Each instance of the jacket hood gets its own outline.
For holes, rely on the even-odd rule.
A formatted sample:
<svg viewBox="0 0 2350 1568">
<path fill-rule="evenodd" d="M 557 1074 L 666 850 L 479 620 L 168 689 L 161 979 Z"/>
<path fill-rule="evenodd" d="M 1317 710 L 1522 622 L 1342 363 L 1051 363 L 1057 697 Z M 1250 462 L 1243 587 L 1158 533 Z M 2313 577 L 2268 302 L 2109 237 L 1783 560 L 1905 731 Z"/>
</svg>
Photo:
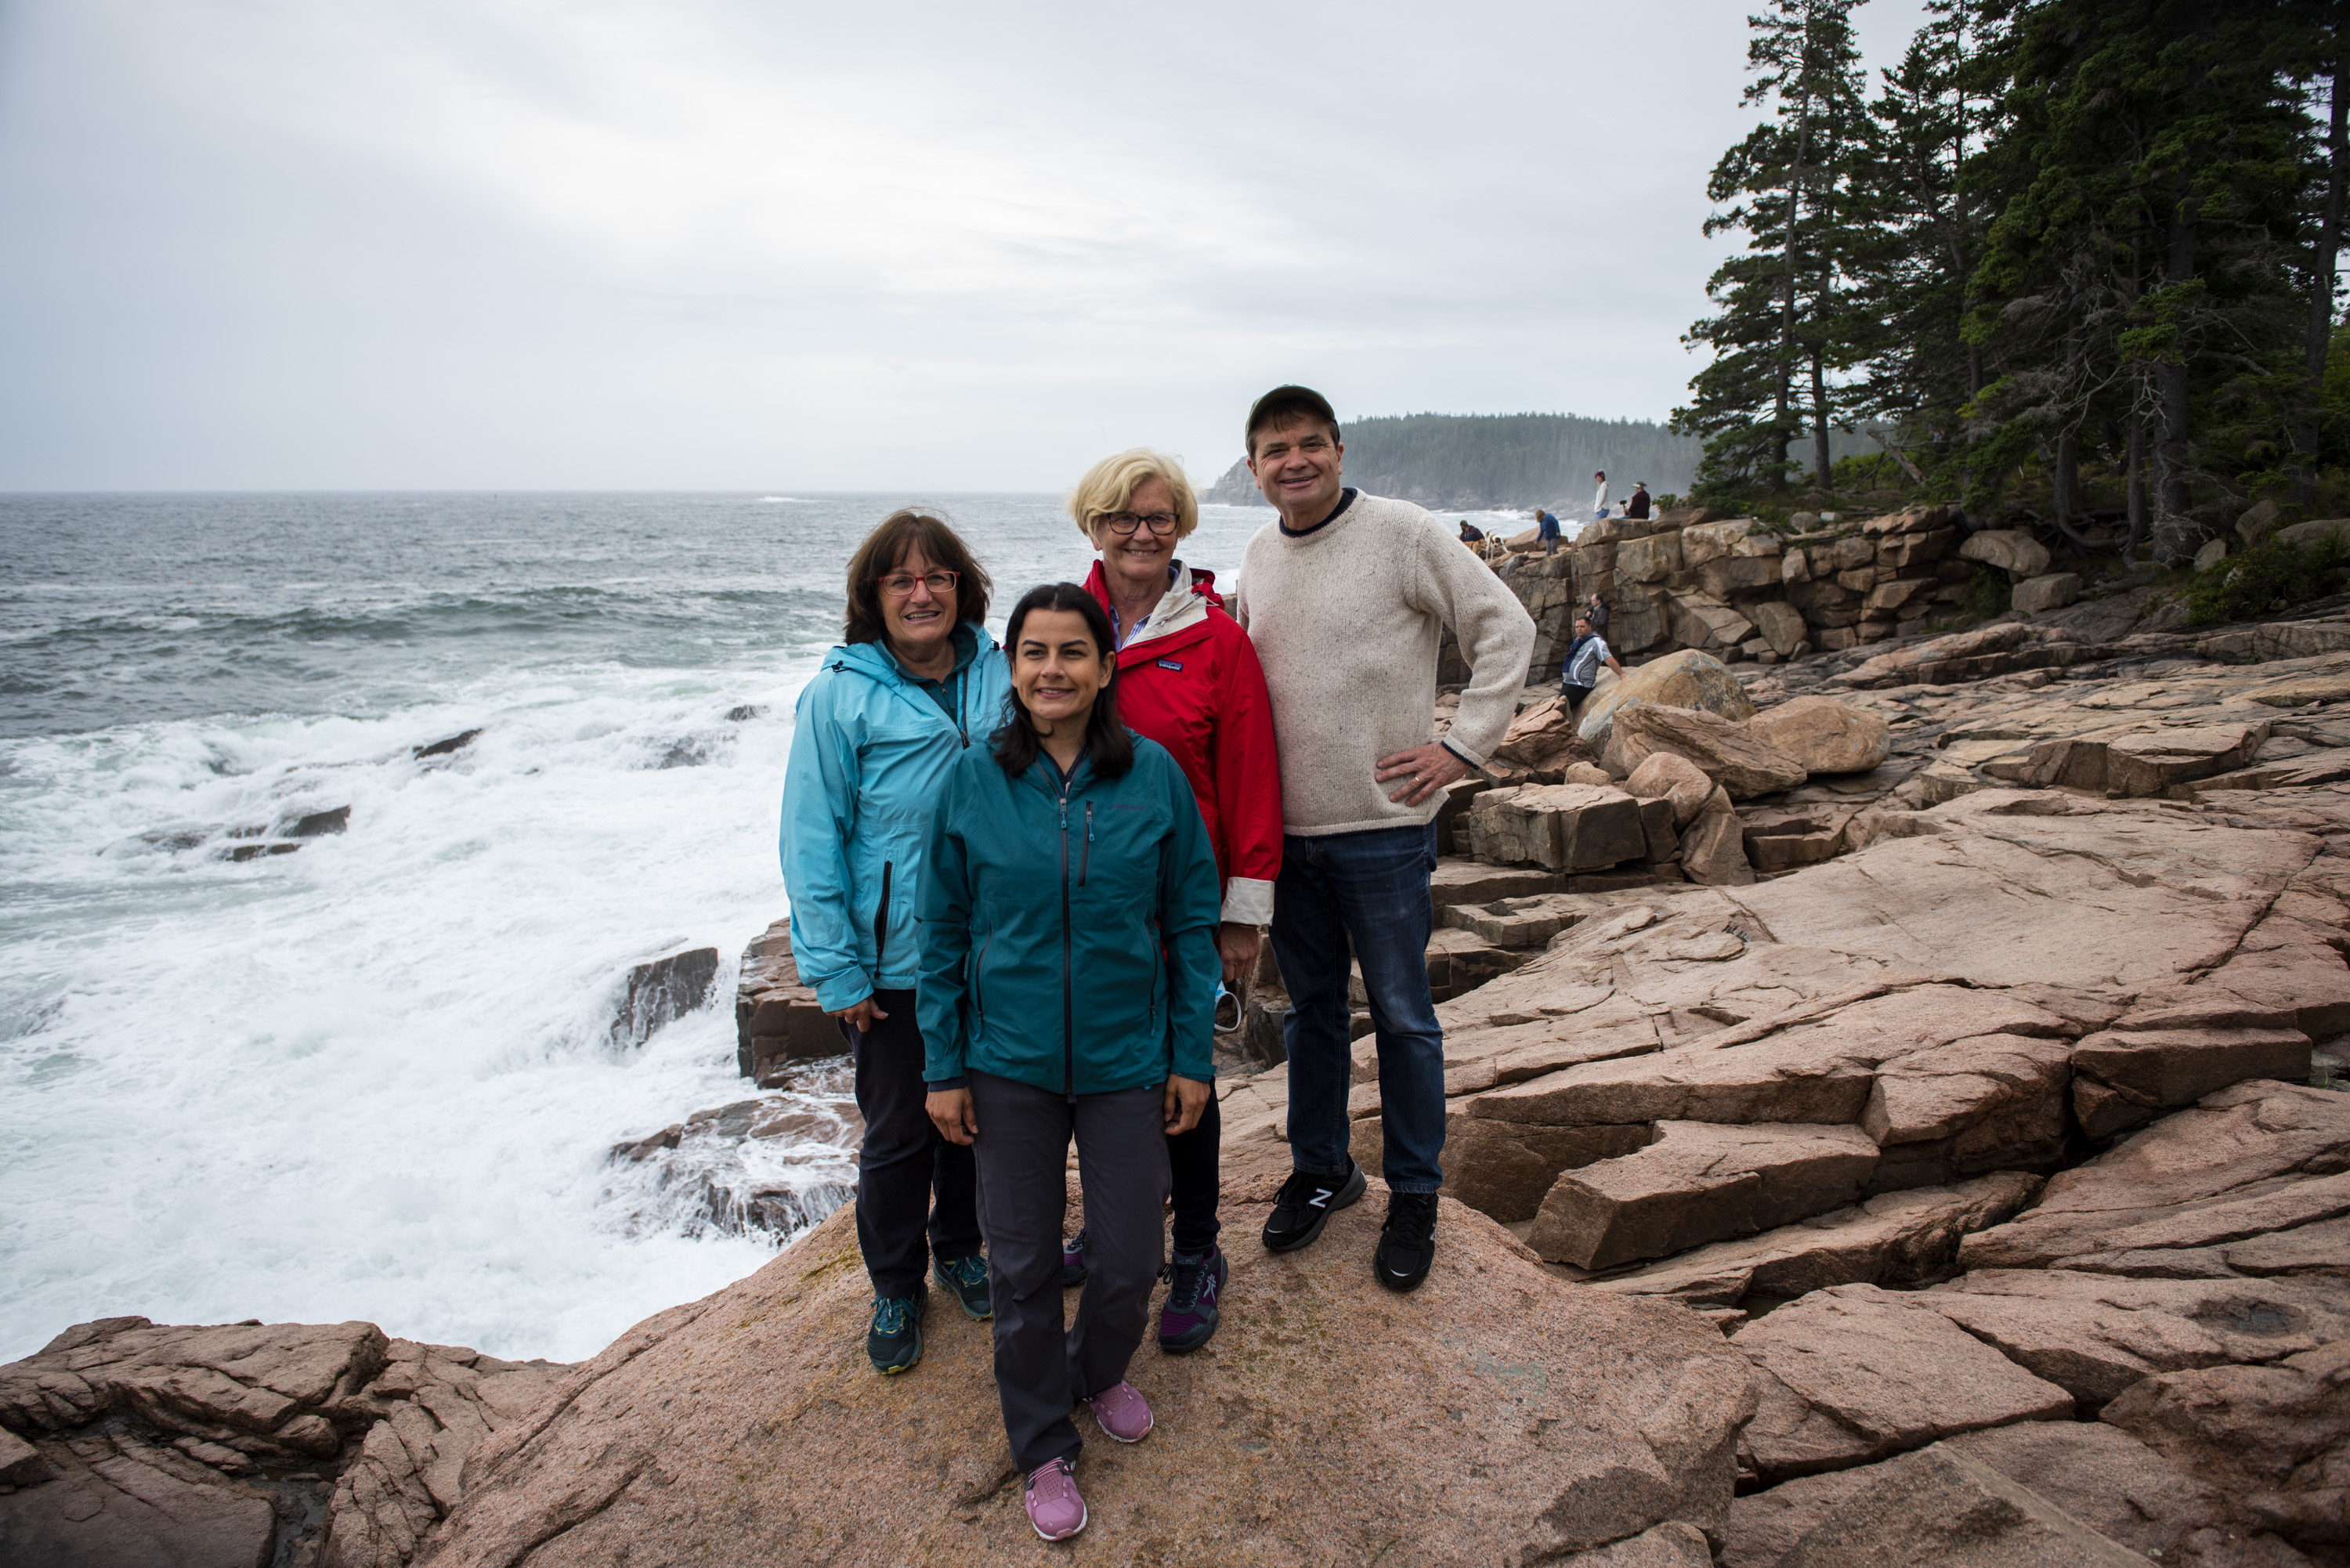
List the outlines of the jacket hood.
<svg viewBox="0 0 2350 1568">
<path fill-rule="evenodd" d="M 881 643 L 878 642 L 836 645 L 826 657 L 825 665 L 857 672 L 889 685 L 912 688 L 917 684 Z M 965 669 L 983 654 L 994 650 L 996 643 L 982 624 L 968 622 L 960 624 L 950 636 L 958 656 L 950 675 Z"/>
</svg>

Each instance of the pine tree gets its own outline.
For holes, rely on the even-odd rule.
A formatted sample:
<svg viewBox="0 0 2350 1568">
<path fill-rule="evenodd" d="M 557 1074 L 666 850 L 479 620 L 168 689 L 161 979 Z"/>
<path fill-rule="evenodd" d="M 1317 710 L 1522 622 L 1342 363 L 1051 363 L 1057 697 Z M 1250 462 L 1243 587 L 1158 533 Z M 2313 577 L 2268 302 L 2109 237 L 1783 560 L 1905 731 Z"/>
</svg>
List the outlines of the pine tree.
<svg viewBox="0 0 2350 1568">
<path fill-rule="evenodd" d="M 1749 237 L 1746 252 L 1725 262 L 1707 285 L 1718 313 L 1693 324 L 1683 342 L 1710 346 L 1715 358 L 1691 382 L 1693 400 L 1673 415 L 1674 429 L 1708 438 L 1705 481 L 1731 484 L 1759 479 L 1780 490 L 1788 483 L 1789 449 L 1808 422 L 1813 435 L 1813 464 L 1818 483 L 1829 483 L 1829 432 L 1835 422 L 1832 384 L 1853 362 L 1842 317 L 1853 244 L 1851 196 L 1854 172 L 1867 166 L 1874 143 L 1849 13 L 1862 0 L 1773 0 L 1773 11 L 1750 17 L 1750 82 L 1742 101 L 1772 103 L 1773 114 L 1723 156 L 1709 182 L 1709 199 L 1727 205 L 1706 222 L 1706 234 L 1742 230 Z"/>
</svg>

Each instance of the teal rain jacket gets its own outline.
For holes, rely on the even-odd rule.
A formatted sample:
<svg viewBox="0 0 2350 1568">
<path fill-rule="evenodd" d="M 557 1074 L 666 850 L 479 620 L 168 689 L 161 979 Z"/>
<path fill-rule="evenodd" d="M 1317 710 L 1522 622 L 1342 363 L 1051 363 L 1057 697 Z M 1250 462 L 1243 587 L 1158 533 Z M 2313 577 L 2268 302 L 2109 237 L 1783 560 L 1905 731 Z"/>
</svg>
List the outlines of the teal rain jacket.
<svg viewBox="0 0 2350 1568">
<path fill-rule="evenodd" d="M 1215 944 L 1222 888 L 1212 848 L 1188 779 L 1160 745 L 1136 735 L 1134 765 L 1122 779 L 1100 779 L 1084 756 L 1066 784 L 1050 758 L 1043 755 L 1019 778 L 1009 778 L 986 746 L 973 745 L 951 769 L 931 829 L 919 908 L 923 934 L 919 1002 L 928 1084 L 952 1084 L 972 1068 L 1062 1094 L 1097 1094 L 1155 1085 L 1173 1074 L 1211 1082 L 1212 1006 L 1222 966 Z"/>
<path fill-rule="evenodd" d="M 958 659 L 943 682 L 918 682 L 877 642 L 836 646 L 799 697 L 784 792 L 779 843 L 797 972 L 827 1012 L 843 1011 L 879 990 L 915 986 L 919 943 L 913 909 L 931 811 L 950 770 L 968 747 L 983 757 L 988 736 L 1002 721 L 1009 685 L 1007 662 L 984 628 L 967 622 L 951 633 Z"/>
</svg>

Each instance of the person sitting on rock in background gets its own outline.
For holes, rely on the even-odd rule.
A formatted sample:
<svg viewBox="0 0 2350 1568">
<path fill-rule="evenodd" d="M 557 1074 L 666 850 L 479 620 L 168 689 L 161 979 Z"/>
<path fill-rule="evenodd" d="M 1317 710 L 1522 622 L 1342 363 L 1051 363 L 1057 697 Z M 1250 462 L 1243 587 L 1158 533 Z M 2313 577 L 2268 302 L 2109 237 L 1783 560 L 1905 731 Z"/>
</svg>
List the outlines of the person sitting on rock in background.
<svg viewBox="0 0 2350 1568">
<path fill-rule="evenodd" d="M 1288 1139 L 1295 1168 L 1262 1232 L 1264 1246 L 1278 1252 L 1311 1244 L 1331 1213 L 1357 1200 L 1367 1184 L 1350 1152 L 1350 955 L 1358 961 L 1375 1027 L 1388 1210 L 1373 1261 L 1373 1274 L 1387 1289 L 1414 1290 L 1431 1267 L 1446 1119 L 1442 1040 L 1426 973 L 1437 815 L 1450 785 L 1481 764 L 1512 724 L 1534 641 L 1534 623 L 1506 585 L 1482 563 L 1455 554 L 1439 522 L 1417 506 L 1341 486 L 1343 449 L 1335 412 L 1316 391 L 1287 385 L 1260 397 L 1243 426 L 1246 461 L 1278 515 L 1246 545 L 1235 608 L 1264 667 L 1280 749 L 1285 836 L 1271 940 L 1293 1002 L 1283 1024 L 1289 1065 Z M 1433 738 L 1439 641 L 1450 625 L 1472 673 L 1445 740 Z"/>
<path fill-rule="evenodd" d="M 1473 547 L 1482 543 L 1486 536 L 1483 531 L 1477 528 L 1465 518 L 1460 521 L 1460 538 L 1462 543 Z"/>
<path fill-rule="evenodd" d="M 1549 511 L 1536 507 L 1537 537 L 1546 556 L 1555 555 L 1561 538 L 1561 526 L 1555 515 Z"/>
<path fill-rule="evenodd" d="M 1636 482 L 1634 490 L 1627 504 L 1625 514 L 1627 519 L 1648 519 L 1650 515 L 1651 502 L 1644 482 Z"/>
<path fill-rule="evenodd" d="M 1575 624 L 1575 637 L 1563 662 L 1562 691 L 1571 717 L 1589 697 L 1595 686 L 1598 670 L 1603 663 L 1621 680 L 1625 670 L 1586 616 L 1577 616 Z"/>
<path fill-rule="evenodd" d="M 1595 591 L 1590 597 L 1582 618 L 1589 621 L 1594 630 L 1604 634 L 1608 624 L 1609 613 L 1598 592 Z"/>
<path fill-rule="evenodd" d="M 1161 745 L 1128 731 L 1118 716 L 1116 639 L 1107 611 L 1084 587 L 1066 583 L 1032 588 L 1012 611 L 1007 630 L 1013 692 L 988 749 L 965 753 L 948 772 L 930 826 L 920 899 L 922 930 L 920 1010 L 928 1049 L 929 1113 L 945 1138 L 974 1148 L 994 1304 L 993 1367 L 1011 1452 L 1024 1479 L 1027 1517 L 1046 1541 L 1082 1530 L 1087 1511 L 1072 1469 L 1082 1443 L 1070 1414 L 1081 1398 L 1114 1440 L 1139 1442 L 1154 1425 L 1146 1398 L 1126 1379 L 1162 1260 L 1161 1212 L 1170 1186 L 1169 1142 L 1195 1127 L 1212 1096 L 1212 1030 L 1221 884 L 1211 838 L 1182 767 Z M 1060 1270 L 1067 1151 L 1075 1137 L 1087 1222 L 1088 1277 L 1073 1325 L 1065 1330 Z"/>
<path fill-rule="evenodd" d="M 972 1318 L 991 1316 L 971 1151 L 942 1139 L 927 1114 L 915 988 L 920 950 L 914 907 L 931 807 L 951 765 L 999 720 L 1009 682 L 1003 653 L 983 628 L 991 581 L 945 520 L 910 508 L 892 514 L 869 535 L 849 561 L 844 638 L 800 694 L 785 786 L 780 846 L 796 972 L 838 1024 L 855 1062 L 855 1098 L 866 1126 L 859 1151 L 856 1214 L 859 1243 L 876 1297 L 866 1348 L 880 1373 L 904 1373 L 920 1361 L 926 1250 L 933 1272 Z"/>
<path fill-rule="evenodd" d="M 1607 515 L 1607 477 L 1604 471 L 1598 471 L 1594 473 L 1596 488 L 1594 504 L 1595 520 L 1605 519 Z"/>
<path fill-rule="evenodd" d="M 1198 527 L 1198 501 L 1180 462 L 1139 448 L 1101 461 L 1080 480 L 1066 504 L 1074 521 L 1100 552 L 1084 586 L 1108 614 L 1118 645 L 1117 709 L 1122 722 L 1165 748 L 1183 768 L 1209 835 L 1222 878 L 1222 920 L 1217 940 L 1225 988 L 1217 996 L 1220 1030 L 1239 1024 L 1239 996 L 1231 990 L 1257 961 L 1262 928 L 1271 921 L 1282 856 L 1282 816 L 1278 762 L 1265 680 L 1247 635 L 1225 611 L 1211 572 L 1183 567 L 1174 547 Z M 1212 1097 L 1195 1127 L 1169 1140 L 1173 1215 L 1170 1288 L 1158 1329 L 1161 1349 L 1179 1355 L 1197 1349 L 1214 1334 L 1228 1264 L 1217 1246 L 1221 1120 Z M 1064 1284 L 1083 1283 L 1087 1236 L 1083 1231 L 1064 1249 Z"/>
</svg>

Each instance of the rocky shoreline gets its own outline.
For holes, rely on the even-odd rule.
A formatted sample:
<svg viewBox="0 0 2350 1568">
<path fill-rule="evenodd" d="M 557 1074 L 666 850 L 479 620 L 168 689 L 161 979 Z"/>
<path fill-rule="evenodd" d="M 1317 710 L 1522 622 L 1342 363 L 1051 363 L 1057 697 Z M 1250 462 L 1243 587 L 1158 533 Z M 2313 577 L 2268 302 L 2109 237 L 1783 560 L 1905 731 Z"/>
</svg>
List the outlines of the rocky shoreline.
<svg viewBox="0 0 2350 1568">
<path fill-rule="evenodd" d="M 1419 1294 L 1388 1298 L 1366 1276 L 1376 1196 L 1302 1256 L 1263 1255 L 1253 1231 L 1288 1159 L 1278 972 L 1260 970 L 1222 1081 L 1232 1280 L 1225 1329 L 1201 1355 L 1137 1364 L 1162 1420 L 1149 1444 L 1086 1459 L 1097 1518 L 1075 1553 L 1123 1562 L 1546 1561 L 1595 1563 L 2350 1563 L 2350 622 L 2332 617 L 2206 631 L 2145 623 L 2090 601 L 2076 613 L 1726 664 L 1701 649 L 1651 660 L 1573 725 L 1535 689 L 1492 767 L 1447 809 L 1430 966 L 1447 1033 L 1448 1178 L 1439 1270 Z M 835 1212 L 748 1280 L 643 1323 L 591 1362 L 566 1368 L 389 1339 L 368 1324 L 161 1328 L 130 1318 L 78 1325 L 0 1378 L 0 1558 L 67 1563 L 613 1563 L 679 1557 L 889 1563 L 1009 1550 L 1021 1537 L 978 1324 L 941 1317 L 916 1376 L 873 1379 L 857 1350 L 866 1292 L 847 1214 Z M 736 1012 L 750 1096 L 620 1147 L 615 1168 L 656 1169 L 711 1224 L 796 1231 L 837 1200 L 856 1135 L 833 1054 L 774 930 L 743 956 Z M 1378 1168 L 1378 1088 L 1364 1037 L 1351 1109 L 1357 1157 Z"/>
</svg>

